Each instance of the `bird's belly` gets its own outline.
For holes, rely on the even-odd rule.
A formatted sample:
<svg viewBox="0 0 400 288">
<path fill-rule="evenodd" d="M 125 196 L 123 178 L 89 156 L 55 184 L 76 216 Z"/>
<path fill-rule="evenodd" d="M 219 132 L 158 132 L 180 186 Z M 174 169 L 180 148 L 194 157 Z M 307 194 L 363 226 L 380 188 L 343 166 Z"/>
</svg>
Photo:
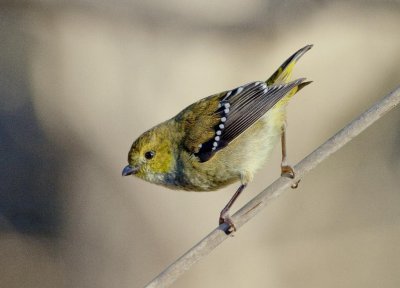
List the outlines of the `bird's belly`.
<svg viewBox="0 0 400 288">
<path fill-rule="evenodd" d="M 254 175 L 264 164 L 269 157 L 280 138 L 282 131 L 282 126 L 285 120 L 285 115 L 283 109 L 272 110 L 241 135 L 241 136 L 228 146 L 232 146 L 226 152 L 227 155 L 233 155 L 231 162 L 234 164 L 229 166 L 230 169 L 239 170 L 242 182 L 247 182 L 251 181 Z"/>
<path fill-rule="evenodd" d="M 187 184 L 185 190 L 204 191 L 214 191 L 237 181 L 244 183 L 250 182 L 257 170 L 261 168 L 272 152 L 280 137 L 282 126 L 285 120 L 285 112 L 282 107 L 281 109 L 272 109 L 264 116 L 241 135 L 227 146 L 219 151 L 209 160 L 203 163 L 193 162 L 193 166 L 185 170 L 187 171 L 186 180 Z"/>
</svg>

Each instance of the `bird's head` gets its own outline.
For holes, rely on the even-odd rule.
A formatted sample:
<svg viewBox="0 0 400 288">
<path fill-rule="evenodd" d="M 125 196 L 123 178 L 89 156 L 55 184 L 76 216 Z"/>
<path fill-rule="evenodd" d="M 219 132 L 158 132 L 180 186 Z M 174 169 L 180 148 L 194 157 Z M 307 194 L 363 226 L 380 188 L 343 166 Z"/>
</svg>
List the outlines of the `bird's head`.
<svg viewBox="0 0 400 288">
<path fill-rule="evenodd" d="M 133 175 L 150 182 L 158 184 L 163 184 L 166 175 L 173 172 L 175 165 L 175 151 L 173 143 L 173 138 L 167 125 L 161 125 L 153 128 L 142 134 L 132 145 L 128 155 L 128 165 L 123 169 L 122 174 L 124 176 Z"/>
</svg>

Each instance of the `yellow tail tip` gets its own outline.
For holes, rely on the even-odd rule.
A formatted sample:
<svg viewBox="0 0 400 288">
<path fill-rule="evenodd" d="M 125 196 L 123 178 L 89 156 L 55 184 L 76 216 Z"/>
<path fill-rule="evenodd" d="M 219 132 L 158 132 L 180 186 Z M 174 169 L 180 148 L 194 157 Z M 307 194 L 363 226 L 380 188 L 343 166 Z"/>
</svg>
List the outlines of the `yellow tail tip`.
<svg viewBox="0 0 400 288">
<path fill-rule="evenodd" d="M 300 49 L 290 56 L 273 74 L 270 78 L 266 81 L 267 85 L 270 85 L 282 83 L 287 83 L 290 79 L 292 71 L 294 67 L 294 66 L 301 57 L 309 50 L 314 46 L 311 44 L 309 44 Z"/>
</svg>

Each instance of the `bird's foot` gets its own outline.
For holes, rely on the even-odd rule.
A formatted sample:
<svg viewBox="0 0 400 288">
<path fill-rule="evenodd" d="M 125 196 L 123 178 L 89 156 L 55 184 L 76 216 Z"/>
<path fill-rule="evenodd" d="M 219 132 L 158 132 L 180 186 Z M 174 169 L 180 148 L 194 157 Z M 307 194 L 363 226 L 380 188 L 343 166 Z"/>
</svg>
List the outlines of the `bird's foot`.
<svg viewBox="0 0 400 288">
<path fill-rule="evenodd" d="M 295 173 L 293 169 L 290 165 L 282 165 L 281 168 L 281 175 L 282 177 L 286 177 L 292 179 L 296 178 L 295 177 Z M 300 179 L 291 185 L 292 190 L 297 188 L 300 181 Z"/>
<path fill-rule="evenodd" d="M 233 221 L 228 212 L 222 211 L 220 215 L 219 222 L 220 225 L 226 223 L 228 226 L 226 230 L 223 231 L 228 235 L 229 235 L 237 230 Z"/>
<path fill-rule="evenodd" d="M 293 169 L 290 165 L 282 165 L 281 168 L 281 175 L 282 177 L 286 177 L 289 178 L 294 179 L 295 175 L 295 173 Z"/>
</svg>

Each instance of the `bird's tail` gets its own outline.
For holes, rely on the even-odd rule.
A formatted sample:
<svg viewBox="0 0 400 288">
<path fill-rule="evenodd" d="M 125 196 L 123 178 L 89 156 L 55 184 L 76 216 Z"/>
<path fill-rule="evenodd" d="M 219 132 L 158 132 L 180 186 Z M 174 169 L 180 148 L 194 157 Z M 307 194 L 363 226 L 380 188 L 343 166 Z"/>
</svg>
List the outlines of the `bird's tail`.
<svg viewBox="0 0 400 288">
<path fill-rule="evenodd" d="M 306 82 L 302 82 L 289 91 L 279 102 L 275 104 L 274 108 L 280 108 L 286 106 L 287 102 L 288 103 L 292 96 L 293 96 L 303 88 L 308 85 L 312 83 L 312 81 L 304 81 Z M 303 80 L 305 80 L 304 78 Z"/>
<path fill-rule="evenodd" d="M 307 45 L 296 52 L 283 63 L 273 74 L 266 82 L 267 85 L 273 85 L 277 84 L 286 83 L 290 81 L 291 75 L 294 67 L 297 62 L 307 51 L 311 49 L 313 45 Z M 296 92 L 305 86 L 304 84 L 301 88 L 296 91 Z"/>
</svg>

